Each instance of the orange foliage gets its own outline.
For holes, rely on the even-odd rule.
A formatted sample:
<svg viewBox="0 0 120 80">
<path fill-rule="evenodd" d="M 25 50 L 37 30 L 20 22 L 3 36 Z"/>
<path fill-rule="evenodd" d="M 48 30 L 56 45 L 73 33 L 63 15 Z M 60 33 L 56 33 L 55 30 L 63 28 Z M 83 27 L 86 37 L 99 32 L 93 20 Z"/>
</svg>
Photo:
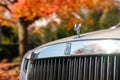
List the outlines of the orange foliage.
<svg viewBox="0 0 120 80">
<path fill-rule="evenodd" d="M 70 17 L 71 12 L 79 12 L 80 8 L 86 7 L 90 9 L 94 9 L 109 8 L 115 3 L 113 1 L 115 0 L 101 0 L 103 1 L 99 0 L 18 0 L 18 2 L 14 4 L 10 5 L 9 6 L 10 10 L 12 11 L 13 15 L 15 18 L 26 17 L 27 20 L 32 20 L 33 18 L 37 16 L 38 17 L 46 16 L 47 17 L 54 12 L 57 12 L 57 14 L 63 17 L 63 16 L 68 18 L 69 17 Z"/>
<path fill-rule="evenodd" d="M 38 34 L 42 35 L 44 32 L 44 30 L 41 26 L 40 28 L 36 30 L 35 28 L 32 32 L 35 34 Z"/>
<path fill-rule="evenodd" d="M 65 0 L 61 2 L 60 5 L 61 5 L 58 12 L 56 13 L 59 14 L 59 15 L 62 20 L 68 20 L 68 24 L 66 25 L 68 30 L 72 29 L 74 24 L 77 23 L 81 23 L 85 22 L 83 23 L 87 22 L 89 25 L 93 25 L 94 24 L 94 20 L 86 21 L 80 19 L 82 18 L 79 19 L 74 17 L 72 13 L 77 13 L 79 16 L 80 10 L 80 9 L 85 8 L 87 8 L 91 10 L 99 10 L 105 12 L 111 8 L 115 5 L 116 5 L 116 1 L 114 0 Z"/>
<path fill-rule="evenodd" d="M 74 17 L 72 13 L 77 13 L 79 15 L 81 7 L 82 8 L 86 8 L 94 10 L 100 10 L 106 12 L 109 8 L 113 7 L 110 5 L 116 5 L 116 4 L 115 0 L 19 0 L 13 4 L 9 4 L 8 6 L 11 11 L 11 17 L 12 15 L 11 19 L 14 20 L 12 19 L 16 20 L 22 17 L 24 17 L 25 20 L 32 20 L 37 17 L 39 18 L 45 16 L 45 17 L 49 17 L 49 15 L 55 12 L 56 12 L 60 19 L 61 18 L 63 20 L 68 20 L 69 22 L 67 26 L 69 26 L 68 30 L 69 29 L 71 29 L 74 23 L 79 23 L 77 22 L 81 23 L 83 20 L 78 19 Z M 10 25 L 11 22 L 8 21 L 8 23 L 4 20 L 0 19 L 0 23 L 5 24 Z M 4 9 L 0 7 L 0 11 L 4 11 L 6 9 Z M 0 18 L 5 16 L 1 13 L 0 14 Z M 92 25 L 94 21 L 90 21 L 91 26 Z"/>
<path fill-rule="evenodd" d="M 59 14 L 63 16 L 64 14 L 64 17 L 68 17 L 69 16 L 70 18 L 69 14 L 71 14 L 73 12 L 77 12 L 78 13 L 80 9 L 85 7 L 86 8 L 96 10 L 104 9 L 112 7 L 114 4 L 115 6 L 115 0 L 65 0 L 60 2 L 59 10 Z"/>
<path fill-rule="evenodd" d="M 0 62 L 0 80 L 19 80 L 20 67 L 20 63 L 10 63 L 6 61 L 8 60 L 4 59 L 1 61 Z"/>
<path fill-rule="evenodd" d="M 91 19 L 84 22 L 87 23 L 91 26 L 93 26 L 95 21 L 93 20 L 95 19 Z"/>
<path fill-rule="evenodd" d="M 27 19 L 25 20 L 33 20 L 34 17 L 39 17 L 46 16 L 46 17 L 50 14 L 51 14 L 57 10 L 59 6 L 59 4 L 58 0 L 18 0 L 18 2 L 12 5 L 9 5 L 9 7 L 13 14 L 13 17 L 17 18 L 24 17 Z"/>
<path fill-rule="evenodd" d="M 20 71 L 18 69 L 16 70 L 9 71 L 5 70 L 0 70 L 0 80 L 19 80 L 19 72 L 16 73 L 16 71 Z"/>
<path fill-rule="evenodd" d="M 12 24 L 10 20 L 5 19 L 4 12 L 5 14 L 6 9 L 4 7 L 0 6 L 0 25 L 4 25 L 8 26 Z"/>
</svg>

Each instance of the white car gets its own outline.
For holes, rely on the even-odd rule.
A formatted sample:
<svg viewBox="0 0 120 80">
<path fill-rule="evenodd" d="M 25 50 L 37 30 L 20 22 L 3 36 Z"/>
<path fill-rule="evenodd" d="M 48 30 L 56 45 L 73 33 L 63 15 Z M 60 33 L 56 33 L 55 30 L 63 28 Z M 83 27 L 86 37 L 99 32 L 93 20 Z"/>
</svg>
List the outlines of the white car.
<svg viewBox="0 0 120 80">
<path fill-rule="evenodd" d="M 83 34 L 69 37 L 62 39 L 57 40 L 43 45 L 36 48 L 27 52 L 24 57 L 22 61 L 20 76 L 20 80 L 120 80 L 120 35 L 120 27 L 116 27 L 116 28 L 107 29 L 93 32 Z"/>
</svg>

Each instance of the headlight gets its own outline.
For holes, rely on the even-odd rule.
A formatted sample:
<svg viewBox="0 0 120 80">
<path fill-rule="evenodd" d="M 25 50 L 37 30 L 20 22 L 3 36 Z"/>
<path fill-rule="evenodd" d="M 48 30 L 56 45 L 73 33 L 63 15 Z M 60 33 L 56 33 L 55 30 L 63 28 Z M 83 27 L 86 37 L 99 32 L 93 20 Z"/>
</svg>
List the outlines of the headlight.
<svg viewBox="0 0 120 80">
<path fill-rule="evenodd" d="M 23 58 L 20 71 L 20 80 L 26 80 L 26 75 L 28 64 L 29 59 L 27 59 Z"/>
</svg>

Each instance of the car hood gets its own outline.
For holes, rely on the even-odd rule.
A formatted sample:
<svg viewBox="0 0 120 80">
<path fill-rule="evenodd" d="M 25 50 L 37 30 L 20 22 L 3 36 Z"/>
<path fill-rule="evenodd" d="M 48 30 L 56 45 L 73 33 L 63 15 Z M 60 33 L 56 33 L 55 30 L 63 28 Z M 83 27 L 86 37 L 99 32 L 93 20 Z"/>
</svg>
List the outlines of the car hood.
<svg viewBox="0 0 120 80">
<path fill-rule="evenodd" d="M 65 52 L 67 49 L 68 47 L 68 50 L 71 49 L 70 51 L 70 53 L 72 49 L 71 48 L 75 49 L 74 48 L 75 46 L 79 46 L 77 45 L 73 46 L 74 42 L 79 42 L 76 44 L 80 43 L 84 43 L 87 44 L 92 42 L 92 43 L 96 43 L 97 41 L 100 42 L 102 41 L 108 44 L 105 45 L 107 45 L 110 43 L 113 43 L 115 39 L 116 40 L 119 42 L 114 44 L 116 45 L 117 44 L 119 44 L 120 34 L 120 28 L 115 28 L 117 29 L 108 29 L 96 31 L 83 34 L 82 33 L 78 39 L 77 35 L 61 39 L 51 42 L 48 43 L 40 46 L 32 50 L 29 51 L 29 53 L 28 51 L 24 57 L 27 58 L 31 59 L 30 58 L 33 53 L 38 56 L 34 58 L 42 58 L 53 57 L 60 56 L 58 57 L 62 56 L 69 56 L 69 53 L 66 55 Z M 118 45 L 116 46 L 120 47 L 120 45 Z M 82 47 L 82 44 L 78 44 L 81 45 Z M 113 45 L 108 45 L 110 46 L 111 46 Z M 101 42 L 100 44 L 102 44 Z M 95 45 L 97 44 L 93 44 Z M 83 46 L 85 46 L 84 44 Z M 105 46 L 107 47 L 109 46 L 107 46 Z M 114 53 L 116 53 L 115 51 Z M 60 52 L 62 53 L 59 53 Z"/>
</svg>

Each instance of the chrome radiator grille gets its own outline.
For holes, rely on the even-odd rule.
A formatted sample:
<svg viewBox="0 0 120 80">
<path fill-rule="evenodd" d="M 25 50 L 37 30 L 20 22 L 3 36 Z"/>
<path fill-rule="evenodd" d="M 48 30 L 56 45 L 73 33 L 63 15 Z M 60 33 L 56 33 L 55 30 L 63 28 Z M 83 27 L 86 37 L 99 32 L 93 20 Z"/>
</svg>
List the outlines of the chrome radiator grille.
<svg viewBox="0 0 120 80">
<path fill-rule="evenodd" d="M 43 59 L 33 60 L 31 64 L 31 68 L 28 75 L 29 78 L 27 79 L 32 80 L 120 80 L 120 56 L 110 55 L 100 55 L 98 56 L 77 56 L 67 57 L 53 58 Z"/>
</svg>

